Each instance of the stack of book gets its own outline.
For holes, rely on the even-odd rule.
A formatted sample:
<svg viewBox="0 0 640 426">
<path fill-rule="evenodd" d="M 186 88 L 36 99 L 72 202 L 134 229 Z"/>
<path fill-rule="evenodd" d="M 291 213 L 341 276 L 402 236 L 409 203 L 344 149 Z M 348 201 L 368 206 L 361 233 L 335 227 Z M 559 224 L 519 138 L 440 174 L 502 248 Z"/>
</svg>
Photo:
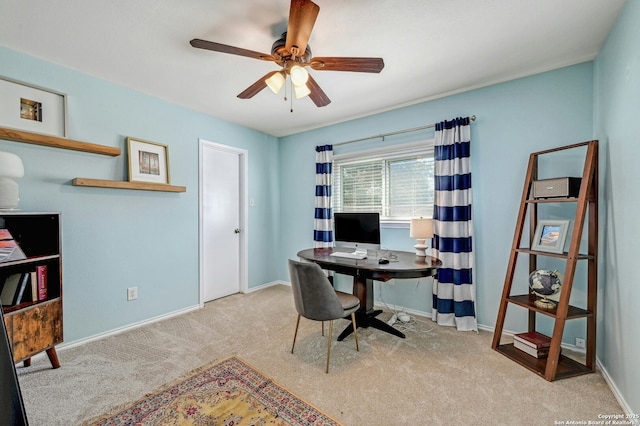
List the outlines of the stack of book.
<svg viewBox="0 0 640 426">
<path fill-rule="evenodd" d="M 6 262 L 18 260 L 26 259 L 24 252 L 20 248 L 10 233 L 7 229 L 0 229 L 0 262 Z"/>
<path fill-rule="evenodd" d="M 18 267 L 10 268 L 13 272 L 6 273 L 4 267 L 0 272 L 0 304 L 3 306 L 13 306 L 29 302 L 39 302 L 47 299 L 47 265 L 36 265 L 35 270 L 27 271 L 22 271 Z M 16 261 L 22 260 L 28 258 L 14 239 L 8 229 L 0 228 L 0 263 Z"/>
<path fill-rule="evenodd" d="M 516 334 L 513 336 L 514 340 L 514 347 L 527 353 L 528 354 L 537 358 L 546 358 L 548 355 L 551 342 L 551 338 L 535 331 Z"/>
</svg>

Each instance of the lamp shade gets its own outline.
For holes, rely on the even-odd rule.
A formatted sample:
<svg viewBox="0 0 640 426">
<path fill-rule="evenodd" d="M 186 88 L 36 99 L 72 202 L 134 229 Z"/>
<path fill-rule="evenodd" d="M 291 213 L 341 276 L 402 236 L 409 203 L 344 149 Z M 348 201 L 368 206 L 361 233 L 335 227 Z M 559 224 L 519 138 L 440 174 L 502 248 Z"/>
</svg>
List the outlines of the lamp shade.
<svg viewBox="0 0 640 426">
<path fill-rule="evenodd" d="M 285 77 L 283 72 L 277 72 L 265 80 L 265 82 L 270 89 L 276 94 L 278 94 L 285 82 Z"/>
<path fill-rule="evenodd" d="M 297 99 L 303 98 L 311 93 L 310 89 L 308 88 L 306 84 L 302 84 L 304 85 L 294 85 L 294 90 L 296 98 Z"/>
<path fill-rule="evenodd" d="M 425 239 L 433 237 L 433 224 L 432 219 L 428 218 L 417 218 L 411 219 L 410 230 L 410 237 L 418 239 Z"/>
<path fill-rule="evenodd" d="M 24 176 L 24 169 L 22 161 L 17 155 L 11 153 L 5 152 L 0 152 L 0 177 L 5 178 L 20 178 Z"/>
<path fill-rule="evenodd" d="M 19 197 L 19 189 L 18 184 L 11 179 L 20 178 L 24 176 L 24 169 L 22 161 L 17 155 L 6 152 L 0 152 L 0 209 L 15 209 L 18 207 Z"/>
<path fill-rule="evenodd" d="M 290 73 L 291 79 L 294 85 L 298 86 L 305 85 L 307 82 L 309 77 L 308 73 L 305 68 L 297 65 L 291 66 Z"/>
</svg>

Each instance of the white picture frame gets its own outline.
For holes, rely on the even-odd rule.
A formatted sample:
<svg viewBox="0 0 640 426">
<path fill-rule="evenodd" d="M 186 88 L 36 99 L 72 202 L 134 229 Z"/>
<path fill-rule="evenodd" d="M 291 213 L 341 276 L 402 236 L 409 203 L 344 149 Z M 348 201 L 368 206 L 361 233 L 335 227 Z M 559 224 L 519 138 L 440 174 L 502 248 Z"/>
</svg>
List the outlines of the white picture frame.
<svg viewBox="0 0 640 426">
<path fill-rule="evenodd" d="M 35 133 L 67 138 L 67 120 L 66 113 L 67 103 L 65 94 L 3 77 L 0 76 L 0 127 L 3 127 Z"/>
<path fill-rule="evenodd" d="M 561 254 L 563 253 L 568 230 L 570 224 L 570 220 L 540 220 L 537 224 L 531 247 L 532 250 Z"/>
<path fill-rule="evenodd" d="M 129 171 L 129 182 L 145 182 L 165 184 L 170 184 L 168 145 L 161 144 L 130 137 L 127 137 L 127 144 Z"/>
</svg>

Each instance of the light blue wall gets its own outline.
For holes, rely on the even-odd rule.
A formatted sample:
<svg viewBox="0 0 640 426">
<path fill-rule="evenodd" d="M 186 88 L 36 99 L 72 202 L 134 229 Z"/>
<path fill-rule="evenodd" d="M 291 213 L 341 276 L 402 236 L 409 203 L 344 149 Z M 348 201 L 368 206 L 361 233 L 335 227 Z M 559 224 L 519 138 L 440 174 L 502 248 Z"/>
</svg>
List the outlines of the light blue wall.
<svg viewBox="0 0 640 426">
<path fill-rule="evenodd" d="M 281 225 L 289 237 L 282 242 L 281 275 L 286 278 L 286 259 L 295 257 L 298 251 L 312 246 L 313 225 L 315 145 L 335 143 L 407 128 L 413 128 L 460 116 L 477 115 L 478 120 L 471 124 L 477 283 L 477 314 L 480 325 L 494 326 L 503 285 L 528 158 L 530 152 L 592 139 L 593 72 L 592 62 L 578 65 L 372 116 L 281 139 L 281 163 L 286 166 L 281 169 Z M 424 278 L 416 288 L 416 280 L 398 281 L 394 287 L 383 286 L 383 301 L 427 312 L 431 311 L 429 292 L 431 281 Z M 383 229 L 382 245 L 391 249 L 411 251 L 415 242 L 408 237 L 408 229 Z M 505 327 L 508 331 L 526 329 L 526 311 L 512 306 Z M 433 137 L 433 130 L 416 135 L 386 138 L 385 142 L 362 142 L 360 146 L 375 146 L 405 142 Z M 584 338 L 585 324 L 568 326 L 565 341 L 573 343 L 572 328 Z M 527 267 L 517 272 L 525 293 Z M 336 153 L 345 148 L 337 146 Z"/>
<path fill-rule="evenodd" d="M 273 137 L 204 115 L 113 84 L 0 47 L 0 75 L 68 94 L 68 137 L 87 142 L 120 147 L 124 154 L 116 158 L 5 141 L 0 141 L 0 150 L 16 153 L 24 161 L 25 177 L 19 180 L 21 195 L 20 209 L 30 211 L 58 211 L 62 213 L 63 236 L 64 320 L 65 341 L 70 342 L 197 305 L 198 299 L 198 137 L 249 150 L 249 196 L 256 200 L 249 212 L 250 247 L 249 288 L 277 279 L 276 258 L 271 246 L 277 239 L 277 227 L 263 225 L 277 217 L 279 204 L 277 139 Z M 69 182 L 76 177 L 127 180 L 126 141 L 127 135 L 169 145 L 171 184 L 187 186 L 187 192 L 178 194 L 158 192 L 74 187 Z M 138 286 L 139 296 L 137 301 L 126 302 L 126 287 Z"/>
<path fill-rule="evenodd" d="M 601 247 L 600 258 L 606 269 L 604 279 L 600 280 L 598 328 L 598 357 L 608 375 L 612 378 L 632 413 L 640 413 L 640 371 L 637 360 L 640 353 L 640 327 L 638 321 L 638 303 L 640 299 L 640 287 L 636 265 L 640 253 L 638 249 L 640 200 L 638 165 L 640 152 L 640 0 L 629 0 L 621 14 L 619 20 L 597 58 L 595 68 L 596 101 L 595 106 L 595 135 L 604 143 L 601 147 L 601 198 L 604 202 L 601 217 Z"/>
</svg>

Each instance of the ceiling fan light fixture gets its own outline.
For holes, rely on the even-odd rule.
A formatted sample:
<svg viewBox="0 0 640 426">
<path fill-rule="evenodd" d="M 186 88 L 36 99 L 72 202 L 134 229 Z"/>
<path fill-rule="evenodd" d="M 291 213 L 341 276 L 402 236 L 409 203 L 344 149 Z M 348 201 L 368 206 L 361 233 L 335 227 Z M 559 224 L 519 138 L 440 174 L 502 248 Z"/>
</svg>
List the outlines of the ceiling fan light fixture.
<svg viewBox="0 0 640 426">
<path fill-rule="evenodd" d="M 278 94 L 285 82 L 285 77 L 283 72 L 277 72 L 265 80 L 266 85 L 276 94 Z"/>
<path fill-rule="evenodd" d="M 294 84 L 294 91 L 296 99 L 299 99 L 309 95 L 311 92 L 309 88 L 308 88 L 306 84 L 298 85 Z"/>
<path fill-rule="evenodd" d="M 289 71 L 293 84 L 296 86 L 301 86 L 307 83 L 309 77 L 308 73 L 304 67 L 297 65 L 293 65 Z"/>
</svg>

